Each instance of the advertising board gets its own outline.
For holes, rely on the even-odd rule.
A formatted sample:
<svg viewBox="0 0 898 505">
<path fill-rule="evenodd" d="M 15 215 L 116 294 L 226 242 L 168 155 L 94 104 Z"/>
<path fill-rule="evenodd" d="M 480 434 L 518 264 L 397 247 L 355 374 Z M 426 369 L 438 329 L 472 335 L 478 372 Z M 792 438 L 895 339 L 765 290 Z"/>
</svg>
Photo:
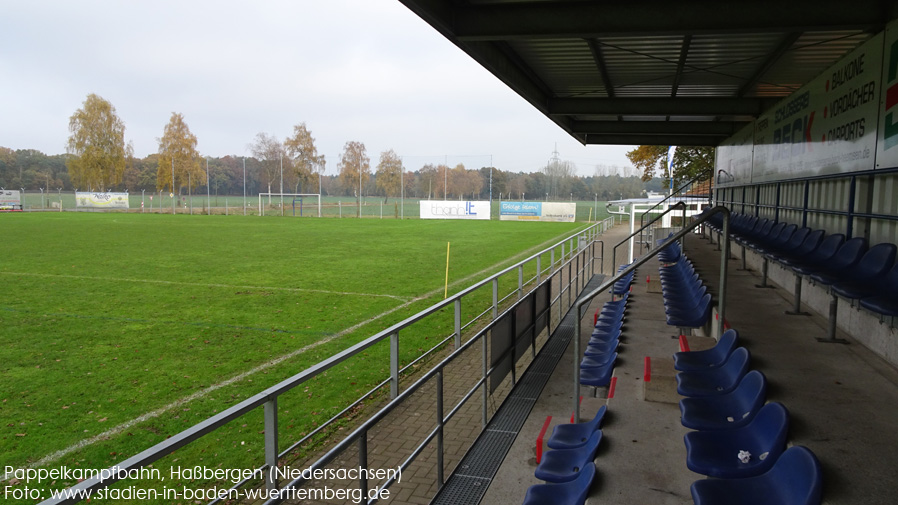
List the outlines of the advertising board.
<svg viewBox="0 0 898 505">
<path fill-rule="evenodd" d="M 76 207 L 81 208 L 129 209 L 129 202 L 128 193 L 96 192 L 76 192 Z"/>
<path fill-rule="evenodd" d="M 847 55 L 812 81 L 759 117 L 755 124 L 752 183 L 874 169 L 880 97 L 883 34 L 879 33 Z"/>
<path fill-rule="evenodd" d="M 878 128 L 878 147 L 876 161 L 876 168 L 891 168 L 898 167 L 898 21 L 892 21 L 885 30 L 884 55 L 882 74 L 882 89 L 880 104 L 880 118 Z"/>
<path fill-rule="evenodd" d="M 500 203 L 500 220 L 535 221 L 562 222 L 574 222 L 576 215 L 576 204 L 572 202 L 568 203 L 556 202 L 520 202 L 508 201 Z"/>
<path fill-rule="evenodd" d="M 0 190 L 0 210 L 8 210 L 21 209 L 21 202 L 20 191 L 16 190 Z"/>
<path fill-rule="evenodd" d="M 422 200 L 420 203 L 420 219 L 463 219 L 488 220 L 491 218 L 490 205 L 489 201 L 460 201 Z"/>
</svg>

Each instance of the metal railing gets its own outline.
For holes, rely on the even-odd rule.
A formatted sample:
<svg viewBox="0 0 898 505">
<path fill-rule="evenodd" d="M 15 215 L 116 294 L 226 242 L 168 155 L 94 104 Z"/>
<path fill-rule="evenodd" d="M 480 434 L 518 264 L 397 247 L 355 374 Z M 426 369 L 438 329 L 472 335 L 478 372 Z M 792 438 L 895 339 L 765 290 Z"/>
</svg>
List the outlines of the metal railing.
<svg viewBox="0 0 898 505">
<path fill-rule="evenodd" d="M 575 304 L 576 316 L 576 332 L 573 339 L 574 347 L 573 357 L 574 381 L 573 395 L 574 409 L 574 423 L 580 423 L 579 406 L 580 388 L 581 335 L 583 314 L 583 307 L 590 303 L 596 296 L 605 292 L 619 280 L 635 270 L 655 256 L 666 247 L 688 235 L 690 231 L 700 226 L 712 216 L 720 213 L 724 215 L 722 230 L 724 245 L 721 252 L 720 281 L 718 299 L 718 326 L 715 330 L 715 334 L 719 335 L 720 326 L 725 321 L 726 303 L 726 296 L 729 250 L 730 212 L 726 207 L 718 206 L 696 217 L 690 225 L 686 226 L 652 251 L 633 262 L 609 280 L 605 281 L 602 285 L 584 296 Z"/>
<path fill-rule="evenodd" d="M 45 500 L 45 504 L 76 503 L 87 497 L 84 493 L 106 488 L 128 475 L 129 471 L 147 466 L 260 407 L 264 409 L 264 463 L 259 469 L 268 490 L 281 490 L 302 485 L 302 479 L 293 481 L 282 487 L 268 470 L 278 468 L 281 459 L 292 450 L 321 432 L 330 424 L 389 382 L 391 401 L 346 438 L 313 464 L 311 468 L 320 468 L 328 462 L 343 448 L 354 443 L 359 443 L 360 463 L 367 462 L 367 439 L 364 434 L 430 379 L 436 377 L 439 426 L 408 456 L 403 465 L 409 465 L 434 438 L 439 436 L 440 465 L 437 479 L 442 485 L 442 426 L 456 414 L 462 406 L 482 388 L 482 430 L 488 422 L 488 398 L 487 379 L 495 372 L 487 363 L 487 336 L 501 316 L 516 308 L 525 298 L 524 287 L 533 283 L 529 296 L 545 285 L 550 295 L 548 313 L 563 313 L 566 294 L 568 310 L 575 301 L 574 291 L 581 291 L 595 271 L 595 261 L 599 259 L 599 272 L 603 271 L 604 255 L 604 242 L 596 237 L 605 229 L 603 223 L 597 223 L 573 235 L 356 344 L 249 398 L 117 464 L 108 471 L 74 485 L 69 496 Z M 390 344 L 390 376 L 322 425 L 283 451 L 279 451 L 278 428 L 278 401 L 279 397 L 379 343 L 388 340 Z M 399 367 L 399 332 L 449 307 L 454 308 L 454 332 L 403 368 Z M 473 387 L 465 393 L 459 403 L 444 416 L 442 402 L 442 382 L 444 369 L 478 341 L 482 342 L 483 354 L 482 375 Z M 427 356 L 442 348 L 450 339 L 454 339 L 455 350 L 433 368 L 404 390 L 400 390 L 400 376 Z M 492 305 L 465 324 L 461 322 L 462 299 L 486 285 L 492 285 Z M 518 287 L 500 300 L 499 295 L 499 278 L 516 270 L 518 274 Z M 462 343 L 462 332 L 490 312 L 493 319 L 466 341 Z M 500 314 L 499 306 L 516 295 L 519 301 Z M 535 261 L 535 276 L 524 279 L 524 267 Z M 547 269 L 542 269 L 542 256 L 549 253 L 551 262 Z M 235 484 L 231 489 L 238 488 L 255 479 L 250 476 Z M 560 245 L 561 256 L 556 267 L 555 251 Z M 547 317 L 547 331 L 553 331 L 551 317 Z M 552 285 L 558 283 L 558 294 L 553 297 Z M 387 481 L 377 489 L 386 489 L 393 482 Z M 367 482 L 359 482 L 360 488 L 367 489 Z M 279 503 L 280 499 L 272 499 L 265 503 Z"/>
<path fill-rule="evenodd" d="M 675 210 L 679 207 L 681 207 L 683 211 L 683 228 L 686 224 L 686 217 L 687 205 L 683 202 L 678 202 L 671 206 L 651 221 L 633 232 L 615 245 L 612 249 L 612 265 L 613 267 L 617 265 L 616 260 L 616 250 L 618 247 L 626 242 L 631 241 L 636 235 L 641 233 L 645 229 L 663 218 L 667 214 Z"/>
<path fill-rule="evenodd" d="M 697 175 L 682 185 L 662 200 L 640 214 L 640 224 L 642 227 L 646 215 L 653 212 L 656 209 L 672 198 L 687 198 L 697 200 L 707 200 L 709 205 L 713 202 L 713 190 L 712 186 L 713 176 L 713 168 Z M 708 194 L 705 198 L 694 196 L 684 195 L 684 191 L 687 190 L 697 183 L 705 182 L 708 181 Z M 641 237 L 641 242 L 645 241 Z"/>
</svg>

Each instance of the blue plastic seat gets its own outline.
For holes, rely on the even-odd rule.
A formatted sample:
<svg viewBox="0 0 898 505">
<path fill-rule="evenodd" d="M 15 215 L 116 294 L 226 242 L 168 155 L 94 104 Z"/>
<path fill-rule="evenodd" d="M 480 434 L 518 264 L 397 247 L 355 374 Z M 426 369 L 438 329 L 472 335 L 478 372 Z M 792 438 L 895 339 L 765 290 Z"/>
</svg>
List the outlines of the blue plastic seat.
<svg viewBox="0 0 898 505">
<path fill-rule="evenodd" d="M 667 325 L 676 326 L 682 328 L 699 328 L 703 326 L 709 321 L 711 312 L 711 295 L 706 293 L 697 306 L 692 310 L 687 312 L 667 314 Z"/>
<path fill-rule="evenodd" d="M 555 426 L 552 433 L 547 442 L 548 447 L 552 449 L 570 449 L 580 447 L 586 444 L 594 432 L 601 428 L 607 408 L 607 405 L 602 405 L 598 410 L 594 418 L 587 422 L 575 424 L 563 424 Z"/>
<path fill-rule="evenodd" d="M 890 243 L 881 243 L 875 245 L 861 255 L 857 259 L 851 266 L 845 267 L 836 266 L 825 271 L 812 275 L 811 279 L 818 283 L 825 285 L 833 285 L 841 282 L 858 283 L 867 283 L 881 278 L 894 265 L 897 247 Z M 848 261 L 847 257 L 844 261 Z"/>
<path fill-rule="evenodd" d="M 798 249 L 812 231 L 809 227 L 803 227 L 801 228 L 797 228 L 791 235 L 788 241 L 782 244 L 765 248 L 760 252 L 770 259 L 774 259 L 774 255 L 785 253 L 787 254 Z M 821 238 L 822 236 L 822 229 L 821 231 Z"/>
<path fill-rule="evenodd" d="M 793 267 L 794 272 L 804 275 L 812 275 L 820 272 L 829 271 L 835 271 L 852 267 L 856 264 L 867 250 L 867 243 L 865 239 L 860 237 L 856 237 L 847 241 L 839 247 L 837 251 L 831 256 L 821 261 L 808 264 L 804 264 Z"/>
<path fill-rule="evenodd" d="M 677 392 L 681 395 L 689 397 L 699 397 L 719 395 L 728 393 L 736 387 L 747 372 L 750 356 L 748 350 L 743 347 L 739 347 L 732 352 L 726 362 L 718 367 L 708 370 L 679 372 L 676 377 L 677 385 Z"/>
<path fill-rule="evenodd" d="M 751 248 L 760 254 L 764 254 L 768 251 L 776 250 L 783 247 L 790 242 L 798 227 L 794 224 L 789 224 L 783 226 L 777 234 L 769 240 L 765 242 L 751 245 Z"/>
<path fill-rule="evenodd" d="M 733 329 L 729 329 L 722 334 L 714 347 L 705 350 L 685 352 L 678 352 L 673 355 L 674 363 L 674 368 L 679 371 L 692 371 L 705 370 L 718 367 L 724 363 L 736 347 L 738 337 L 738 333 Z"/>
<path fill-rule="evenodd" d="M 597 387 L 605 387 L 609 386 L 613 372 L 615 362 L 618 354 L 615 352 L 606 364 L 597 368 L 580 368 L 580 384 Z"/>
<path fill-rule="evenodd" d="M 593 336 L 597 336 L 603 334 L 611 334 L 622 329 L 623 327 L 623 322 L 619 321 L 612 323 L 606 323 L 600 321 L 595 327 L 592 333 Z"/>
<path fill-rule="evenodd" d="M 568 482 L 576 479 L 581 470 L 593 461 L 602 436 L 602 430 L 596 430 L 590 437 L 587 443 L 579 447 L 570 449 L 557 449 L 546 452 L 537 467 L 534 474 L 536 478 L 549 482 L 557 483 Z"/>
<path fill-rule="evenodd" d="M 862 307 L 882 315 L 894 317 L 898 316 L 898 265 L 895 265 L 883 279 L 879 284 L 878 291 L 874 294 L 868 296 L 864 296 L 860 301 L 861 308 Z"/>
<path fill-rule="evenodd" d="M 584 353 L 585 356 L 606 355 L 615 352 L 619 346 L 619 340 L 615 338 L 611 340 L 593 343 L 592 341 L 589 342 Z"/>
<path fill-rule="evenodd" d="M 832 283 L 832 292 L 850 299 L 857 299 L 873 295 L 882 290 L 883 279 L 894 265 L 897 247 L 893 244 L 883 243 L 871 247 L 856 266 L 842 273 L 833 272 L 832 278 L 837 279 Z M 829 276 L 825 280 L 830 281 Z"/>
<path fill-rule="evenodd" d="M 531 486 L 527 489 L 523 505 L 583 505 L 595 475 L 596 471 L 594 463 L 590 462 L 578 473 L 575 479 L 564 483 L 556 484 L 539 484 Z"/>
<path fill-rule="evenodd" d="M 786 227 L 786 223 L 780 222 L 775 224 L 764 234 L 745 244 L 748 247 L 754 250 L 763 247 L 776 241 L 780 234 Z"/>
<path fill-rule="evenodd" d="M 810 254 L 820 246 L 824 239 L 825 234 L 824 230 L 812 230 L 807 235 L 800 243 L 797 247 L 768 253 L 769 258 L 784 264 L 797 261 L 805 257 Z"/>
<path fill-rule="evenodd" d="M 663 297 L 666 314 L 673 314 L 691 311 L 698 305 L 707 292 L 707 287 L 703 285 L 689 287 L 685 287 L 676 294 L 672 293 Z"/>
<path fill-rule="evenodd" d="M 588 345 L 605 345 L 612 341 L 619 340 L 622 334 L 621 329 L 618 328 L 614 330 L 597 330 L 592 333 Z"/>
<path fill-rule="evenodd" d="M 695 505 L 715 505 L 719 504 L 738 505 L 820 505 L 822 498 L 822 471 L 818 460 L 810 450 L 802 446 L 794 446 L 784 451 L 770 470 L 763 474 L 753 477 L 737 479 L 708 479 L 696 481 L 690 488 Z"/>
<path fill-rule="evenodd" d="M 766 401 L 767 384 L 765 376 L 757 370 L 752 370 L 744 376 L 737 387 L 732 391 L 723 395 L 693 398 L 684 398 L 679 403 L 681 414 L 681 422 L 686 428 L 708 431 L 737 428 L 745 425 L 752 420 Z"/>
<path fill-rule="evenodd" d="M 763 406 L 751 422 L 742 427 L 730 430 L 708 431 L 694 431 L 686 434 L 684 438 L 687 451 L 687 466 L 691 471 L 712 477 L 727 478 L 741 478 L 759 475 L 769 470 L 785 449 L 789 423 L 789 415 L 785 407 L 776 401 Z M 747 451 L 750 456 L 745 463 L 738 457 L 741 451 Z"/>
<path fill-rule="evenodd" d="M 606 365 L 617 357 L 617 353 L 613 351 L 604 353 L 585 355 L 582 359 L 580 365 L 581 371 L 589 369 L 596 369 L 605 367 Z"/>
</svg>

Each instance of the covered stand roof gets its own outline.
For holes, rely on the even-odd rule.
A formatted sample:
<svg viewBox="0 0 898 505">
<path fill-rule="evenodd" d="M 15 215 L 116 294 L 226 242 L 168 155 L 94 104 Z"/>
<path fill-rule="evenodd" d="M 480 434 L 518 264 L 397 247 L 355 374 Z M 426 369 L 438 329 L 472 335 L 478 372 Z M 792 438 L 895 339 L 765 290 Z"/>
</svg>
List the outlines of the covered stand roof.
<svg viewBox="0 0 898 505">
<path fill-rule="evenodd" d="M 399 0 L 584 145 L 585 144 L 716 145 L 801 86 L 883 28 L 888 20 L 898 17 L 898 2 L 886 0 L 855 0 L 851 2 L 824 0 L 759 0 L 730 2 L 685 0 Z"/>
</svg>

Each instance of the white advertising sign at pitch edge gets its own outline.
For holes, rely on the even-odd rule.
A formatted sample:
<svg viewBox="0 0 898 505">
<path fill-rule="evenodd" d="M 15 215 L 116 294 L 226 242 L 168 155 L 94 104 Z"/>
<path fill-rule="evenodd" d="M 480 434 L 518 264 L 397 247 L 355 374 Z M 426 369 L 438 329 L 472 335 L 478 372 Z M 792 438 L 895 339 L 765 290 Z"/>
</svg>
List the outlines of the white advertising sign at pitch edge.
<svg viewBox="0 0 898 505">
<path fill-rule="evenodd" d="M 500 220 L 537 221 L 564 222 L 575 222 L 576 207 L 576 203 L 548 202 L 519 202 L 508 201 L 500 203 Z"/>
<path fill-rule="evenodd" d="M 129 209 L 129 204 L 128 193 L 113 193 L 107 192 L 103 193 L 97 192 L 76 192 L 76 207 L 83 208 L 101 208 L 124 209 Z"/>
<path fill-rule="evenodd" d="M 489 201 L 457 201 L 423 200 L 420 203 L 420 219 L 459 219 L 488 220 L 491 218 Z"/>
</svg>

